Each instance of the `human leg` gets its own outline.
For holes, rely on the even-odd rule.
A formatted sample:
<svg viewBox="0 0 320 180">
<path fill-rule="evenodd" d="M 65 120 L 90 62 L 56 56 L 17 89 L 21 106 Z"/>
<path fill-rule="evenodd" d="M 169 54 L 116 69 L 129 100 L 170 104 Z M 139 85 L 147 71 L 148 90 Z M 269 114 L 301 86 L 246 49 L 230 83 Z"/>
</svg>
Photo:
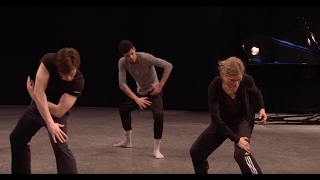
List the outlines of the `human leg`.
<svg viewBox="0 0 320 180">
<path fill-rule="evenodd" d="M 216 128 L 212 122 L 199 136 L 192 145 L 190 149 L 190 154 L 192 161 L 195 173 L 196 174 L 208 174 L 209 164 L 207 159 L 212 152 L 218 148 L 226 139 L 227 138 L 218 133 Z"/>
<path fill-rule="evenodd" d="M 252 153 L 253 152 L 248 153 L 235 144 L 234 147 L 235 147 L 234 156 L 235 161 L 237 162 L 239 166 L 242 173 L 243 174 L 262 174 L 262 172 Z M 250 142 L 250 140 L 252 133 L 253 129 L 253 125 L 250 122 L 243 120 L 238 125 L 236 129 L 236 134 L 240 137 L 248 137 L 249 139 L 248 141 Z"/>
<path fill-rule="evenodd" d="M 158 96 L 149 96 L 149 98 L 152 103 L 150 107 L 151 110 L 153 115 L 154 122 L 153 126 L 154 136 L 154 143 L 153 156 L 158 159 L 160 159 L 164 158 L 163 154 L 160 151 L 160 147 L 163 131 L 164 113 L 164 111 L 162 97 L 161 95 L 156 95 Z"/>
<path fill-rule="evenodd" d="M 39 113 L 34 105 L 30 105 L 23 114 L 18 121 L 18 122 L 13 130 L 10 135 L 11 157 L 11 170 L 12 174 L 31 174 L 31 155 L 29 141 L 30 143 L 31 139 L 39 130 L 44 124 L 44 122 L 41 117 Z"/>
<path fill-rule="evenodd" d="M 135 101 L 130 98 L 127 98 L 126 101 L 121 104 L 119 108 L 120 118 L 121 118 L 122 126 L 125 131 L 125 139 L 119 143 L 118 143 L 112 146 L 117 147 L 124 147 L 128 148 L 132 147 L 131 135 L 132 131 L 132 123 L 131 112 L 134 110 L 138 109 L 139 107 L 136 103 Z"/>
<path fill-rule="evenodd" d="M 59 140 L 56 144 L 53 140 L 51 135 L 48 130 L 48 133 L 51 143 L 55 156 L 56 160 L 57 172 L 59 174 L 78 174 L 76 160 L 71 150 L 69 149 L 68 144 L 67 142 L 61 143 Z M 64 125 L 64 127 L 61 127 L 61 130 L 65 133 L 67 134 L 67 117 L 66 115 L 61 118 L 57 118 L 53 117 L 54 121 L 57 123 Z"/>
</svg>

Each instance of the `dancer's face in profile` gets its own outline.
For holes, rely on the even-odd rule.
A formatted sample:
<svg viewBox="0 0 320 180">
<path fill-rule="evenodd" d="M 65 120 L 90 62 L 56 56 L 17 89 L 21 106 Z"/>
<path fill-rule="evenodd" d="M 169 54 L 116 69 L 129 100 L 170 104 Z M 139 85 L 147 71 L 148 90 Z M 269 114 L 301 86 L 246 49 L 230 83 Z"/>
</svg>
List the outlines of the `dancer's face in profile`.
<svg viewBox="0 0 320 180">
<path fill-rule="evenodd" d="M 237 90 L 242 80 L 243 76 L 241 73 L 240 75 L 234 76 L 228 76 L 224 75 L 224 81 L 227 86 L 232 90 Z"/>
<path fill-rule="evenodd" d="M 137 56 L 135 48 L 133 46 L 133 48 L 122 56 L 128 61 L 133 64 L 137 63 Z"/>
</svg>

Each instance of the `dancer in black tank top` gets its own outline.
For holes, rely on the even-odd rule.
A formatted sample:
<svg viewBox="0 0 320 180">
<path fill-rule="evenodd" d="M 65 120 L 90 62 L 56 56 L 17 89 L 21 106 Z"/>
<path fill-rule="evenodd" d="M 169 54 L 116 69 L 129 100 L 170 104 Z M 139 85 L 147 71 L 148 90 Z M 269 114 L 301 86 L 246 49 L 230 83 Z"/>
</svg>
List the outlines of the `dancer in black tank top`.
<svg viewBox="0 0 320 180">
<path fill-rule="evenodd" d="M 31 80 L 28 76 L 27 83 L 27 89 L 32 99 L 30 105 L 26 110 L 11 133 L 10 137 L 12 160 L 11 164 L 12 170 L 12 174 L 31 174 L 31 165 L 30 142 L 32 137 L 44 126 L 48 131 L 49 138 L 56 158 L 57 174 L 77 174 L 77 167 L 75 158 L 68 146 L 67 141 L 67 116 L 69 115 L 68 111 L 73 107 L 77 99 L 81 96 L 84 86 L 84 77 L 79 69 L 80 63 L 80 54 L 73 48 L 62 48 L 56 53 L 47 53 L 42 58 L 36 74 L 35 81 Z"/>
</svg>

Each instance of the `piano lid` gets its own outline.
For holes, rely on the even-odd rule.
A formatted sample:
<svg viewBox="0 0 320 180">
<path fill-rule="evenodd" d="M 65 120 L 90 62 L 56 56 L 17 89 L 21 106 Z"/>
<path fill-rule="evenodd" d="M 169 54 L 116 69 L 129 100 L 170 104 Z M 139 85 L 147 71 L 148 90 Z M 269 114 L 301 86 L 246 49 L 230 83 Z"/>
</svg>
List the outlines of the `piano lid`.
<svg viewBox="0 0 320 180">
<path fill-rule="evenodd" d="M 309 24 L 305 21 L 304 17 L 298 17 L 297 20 L 300 28 L 296 29 L 291 32 L 280 37 L 273 37 L 262 35 L 255 35 L 249 37 L 243 41 L 243 49 L 249 60 L 255 63 L 262 64 L 299 64 L 320 65 L 320 49 L 314 33 L 310 30 L 317 30 L 317 24 L 312 24 L 313 26 L 309 28 Z"/>
</svg>

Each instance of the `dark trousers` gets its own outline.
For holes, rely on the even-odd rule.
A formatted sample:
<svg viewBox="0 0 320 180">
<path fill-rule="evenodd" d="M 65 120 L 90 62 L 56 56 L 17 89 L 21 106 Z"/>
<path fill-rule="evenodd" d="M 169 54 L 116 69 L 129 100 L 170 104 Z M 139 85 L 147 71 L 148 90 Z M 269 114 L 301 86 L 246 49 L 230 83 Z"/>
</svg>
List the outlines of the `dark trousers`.
<svg viewBox="0 0 320 180">
<path fill-rule="evenodd" d="M 226 136 L 218 132 L 218 130 L 212 122 L 200 135 L 193 144 L 190 149 L 190 153 L 195 173 L 196 174 L 208 174 L 209 164 L 207 159 L 211 153 L 220 146 L 227 138 Z M 238 164 L 243 175 L 244 174 L 263 174 L 259 166 L 251 153 L 247 156 L 245 151 L 235 144 L 234 145 L 234 159 Z M 248 137 L 250 142 L 251 135 L 253 130 L 253 126 L 250 122 L 243 120 L 233 128 L 230 128 L 240 137 Z"/>
<path fill-rule="evenodd" d="M 150 108 L 152 112 L 154 121 L 153 127 L 154 133 L 154 139 L 161 139 L 162 137 L 163 130 L 164 110 L 163 106 L 162 95 L 160 95 L 162 94 L 154 96 L 148 95 L 145 96 L 153 103 L 147 108 Z M 132 123 L 131 112 L 134 110 L 140 109 L 138 105 L 135 101 L 128 97 L 120 106 L 119 109 L 122 125 L 125 131 L 128 131 L 132 130 Z M 136 93 L 135 93 L 138 97 L 142 97 L 142 96 Z"/>
<path fill-rule="evenodd" d="M 32 101 L 30 105 L 26 110 L 19 120 L 17 124 L 13 130 L 10 135 L 10 139 L 12 160 L 11 166 L 12 170 L 12 174 L 31 174 L 31 158 L 30 147 L 29 143 L 34 135 L 44 126 L 47 128 L 46 124 L 39 112 L 34 101 Z M 56 163 L 57 169 L 58 174 L 77 174 L 77 169 L 75 157 L 69 148 L 67 143 L 59 143 L 61 142 L 54 143 L 50 133 L 48 133 L 54 153 L 56 159 Z M 53 117 L 54 121 L 65 126 L 61 128 L 67 134 L 67 117 L 66 115 L 61 118 L 57 118 Z"/>
</svg>

